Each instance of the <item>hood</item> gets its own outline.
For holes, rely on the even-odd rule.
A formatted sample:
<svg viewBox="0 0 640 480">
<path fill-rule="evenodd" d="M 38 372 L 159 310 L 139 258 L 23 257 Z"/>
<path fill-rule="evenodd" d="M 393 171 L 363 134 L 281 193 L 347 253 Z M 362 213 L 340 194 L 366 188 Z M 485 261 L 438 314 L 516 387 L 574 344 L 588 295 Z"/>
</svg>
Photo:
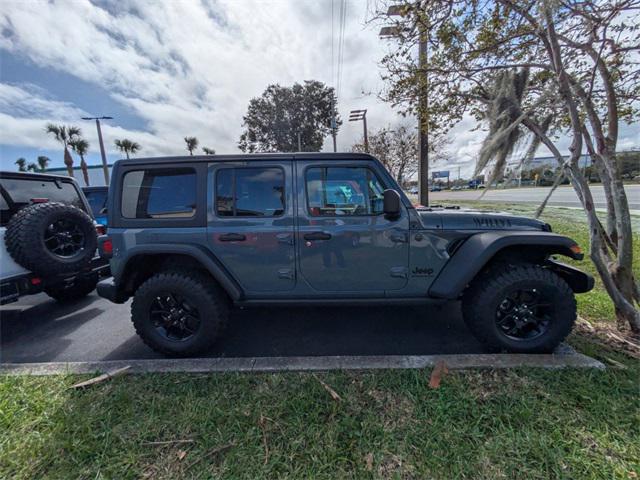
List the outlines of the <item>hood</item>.
<svg viewBox="0 0 640 480">
<path fill-rule="evenodd" d="M 420 208 L 416 210 L 426 228 L 437 225 L 444 230 L 526 230 L 551 231 L 550 226 L 542 221 L 530 218 L 512 215 L 504 212 L 484 211 L 451 207 L 447 208 L 441 207 L 431 207 L 429 208 Z"/>
</svg>

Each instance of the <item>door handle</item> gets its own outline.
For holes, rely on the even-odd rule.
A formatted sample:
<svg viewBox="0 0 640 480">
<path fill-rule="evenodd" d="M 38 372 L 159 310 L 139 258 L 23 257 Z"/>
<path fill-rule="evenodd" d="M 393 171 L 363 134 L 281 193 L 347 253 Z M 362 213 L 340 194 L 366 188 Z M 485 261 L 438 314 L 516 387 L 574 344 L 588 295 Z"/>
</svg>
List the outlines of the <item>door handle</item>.
<svg viewBox="0 0 640 480">
<path fill-rule="evenodd" d="M 313 232 L 305 234 L 304 235 L 304 239 L 309 241 L 322 240 L 327 240 L 331 239 L 332 235 L 328 233 L 324 232 Z"/>
<path fill-rule="evenodd" d="M 245 241 L 247 237 L 243 234 L 233 233 L 228 233 L 226 234 L 222 234 L 219 236 L 219 240 L 224 242 L 241 241 Z"/>
<path fill-rule="evenodd" d="M 282 234 L 277 234 L 276 236 L 278 243 L 288 245 L 292 245 L 294 244 L 292 235 L 291 235 L 287 233 L 280 233 Z"/>
<path fill-rule="evenodd" d="M 396 243 L 407 243 L 408 241 L 408 235 L 405 233 L 391 233 L 389 237 L 391 241 L 395 242 Z"/>
</svg>

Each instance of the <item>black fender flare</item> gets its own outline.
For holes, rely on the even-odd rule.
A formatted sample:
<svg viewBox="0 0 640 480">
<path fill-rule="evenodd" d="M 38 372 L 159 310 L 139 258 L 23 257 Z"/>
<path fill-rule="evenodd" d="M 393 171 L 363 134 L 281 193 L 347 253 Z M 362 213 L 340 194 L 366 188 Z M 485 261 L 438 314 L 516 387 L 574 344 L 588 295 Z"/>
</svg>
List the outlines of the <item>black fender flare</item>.
<svg viewBox="0 0 640 480">
<path fill-rule="evenodd" d="M 126 250 L 126 255 L 122 262 L 125 265 L 121 272 L 127 271 L 127 266 L 134 258 L 149 255 L 167 255 L 176 254 L 188 256 L 199 262 L 223 288 L 233 301 L 241 300 L 243 292 L 241 287 L 219 260 L 201 246 L 193 244 L 147 244 L 139 247 L 133 247 Z M 115 285 L 120 285 L 120 278 L 115 278 Z"/>
<path fill-rule="evenodd" d="M 491 231 L 472 235 L 458 248 L 434 280 L 428 292 L 430 297 L 449 299 L 457 299 L 466 287 L 485 266 L 490 262 L 492 258 L 502 250 L 509 247 L 543 247 L 545 252 L 549 254 L 560 254 L 578 260 L 582 260 L 583 256 L 575 241 L 567 237 L 549 232 L 520 231 L 516 232 L 502 231 Z"/>
</svg>

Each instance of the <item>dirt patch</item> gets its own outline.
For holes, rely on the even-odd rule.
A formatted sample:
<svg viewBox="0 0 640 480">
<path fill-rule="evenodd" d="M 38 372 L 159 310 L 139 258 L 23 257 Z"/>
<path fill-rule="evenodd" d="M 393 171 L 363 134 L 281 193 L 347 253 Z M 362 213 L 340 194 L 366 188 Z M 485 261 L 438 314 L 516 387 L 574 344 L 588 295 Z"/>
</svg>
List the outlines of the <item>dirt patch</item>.
<svg viewBox="0 0 640 480">
<path fill-rule="evenodd" d="M 634 334 L 629 330 L 620 330 L 612 323 L 597 323 L 593 324 L 582 318 L 579 318 L 574 327 L 574 334 L 578 334 L 585 337 L 592 342 L 608 348 L 617 352 L 624 353 L 633 358 L 640 359 L 640 337 Z"/>
</svg>

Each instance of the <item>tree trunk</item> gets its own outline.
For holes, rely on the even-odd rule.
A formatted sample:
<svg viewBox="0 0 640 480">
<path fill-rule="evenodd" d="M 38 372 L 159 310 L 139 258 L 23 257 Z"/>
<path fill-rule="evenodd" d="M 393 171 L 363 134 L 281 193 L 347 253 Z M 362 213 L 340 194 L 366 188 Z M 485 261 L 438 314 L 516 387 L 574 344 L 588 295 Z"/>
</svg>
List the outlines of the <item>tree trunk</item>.
<svg viewBox="0 0 640 480">
<path fill-rule="evenodd" d="M 543 201 L 539 206 L 536 211 L 534 216 L 536 219 L 540 217 L 544 210 L 550 198 L 560 184 L 561 184 L 565 177 L 564 169 L 561 169 L 558 173 L 556 177 L 552 186 L 551 187 L 549 192 Z"/>
<path fill-rule="evenodd" d="M 626 195 L 614 153 L 617 140 L 617 109 L 614 90 L 608 78 L 609 73 L 599 59 L 594 59 L 603 79 L 608 98 L 609 137 L 604 138 L 600 128 L 595 129 L 598 151 L 611 178 L 611 189 L 615 213 L 617 237 L 617 252 L 616 261 L 606 265 L 603 256 L 604 247 L 600 240 L 606 235 L 596 214 L 593 200 L 589 186 L 577 163 L 581 153 L 584 129 L 573 93 L 570 80 L 564 68 L 562 57 L 549 0 L 544 3 L 545 28 L 549 51 L 552 61 L 560 94 L 569 115 L 573 137 L 570 149 L 572 155 L 569 170 L 574 188 L 579 197 L 587 215 L 590 236 L 591 256 L 609 295 L 614 303 L 618 324 L 627 323 L 635 333 L 640 333 L 640 312 L 634 307 L 634 283 L 632 271 L 632 237 L 630 215 Z M 590 121 L 594 118 L 587 98 L 587 105 Z"/>
<path fill-rule="evenodd" d="M 66 166 L 68 175 L 69 176 L 73 178 L 74 177 L 73 164 L 73 159 L 70 154 L 67 147 L 65 145 L 64 154 L 64 162 Z"/>
<path fill-rule="evenodd" d="M 84 155 L 80 155 L 80 170 L 82 170 L 82 177 L 84 178 L 84 182 L 85 186 L 89 187 L 89 167 L 87 166 L 87 162 L 84 161 Z"/>
</svg>

